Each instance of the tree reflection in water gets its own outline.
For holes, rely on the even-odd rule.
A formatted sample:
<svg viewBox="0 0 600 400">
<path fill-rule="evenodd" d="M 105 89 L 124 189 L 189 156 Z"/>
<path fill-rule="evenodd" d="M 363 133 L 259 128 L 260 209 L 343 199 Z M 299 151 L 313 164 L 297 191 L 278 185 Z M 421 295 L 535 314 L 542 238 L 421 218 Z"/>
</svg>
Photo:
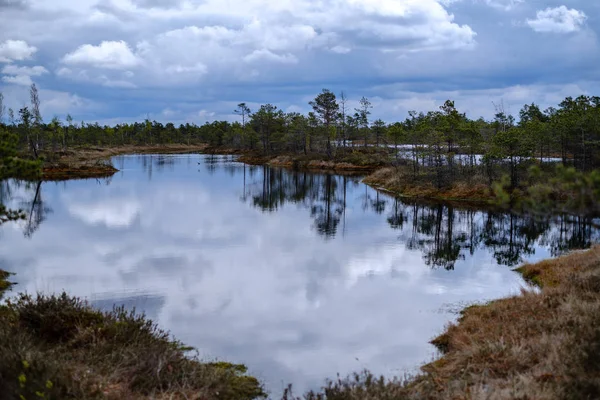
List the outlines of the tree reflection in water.
<svg viewBox="0 0 600 400">
<path fill-rule="evenodd" d="M 454 269 L 456 262 L 480 249 L 486 249 L 491 252 L 498 264 L 512 267 L 522 263 L 524 257 L 534 253 L 536 243 L 547 246 L 554 257 L 570 250 L 588 247 L 600 238 L 600 229 L 589 218 L 560 215 L 543 218 L 531 215 L 522 215 L 457 207 L 450 204 L 425 202 L 396 198 L 373 190 L 365 186 L 365 193 L 362 197 L 362 210 L 382 215 L 388 209 L 387 222 L 392 229 L 400 231 L 399 239 L 406 243 L 409 249 L 421 251 L 426 264 L 434 268 Z M 287 203 L 299 204 L 309 209 L 317 233 L 327 238 L 334 238 L 338 232 L 338 227 L 346 212 L 346 200 L 348 185 L 359 183 L 360 178 L 356 177 L 293 171 L 267 167 L 255 167 L 261 170 L 257 180 L 245 180 L 243 202 L 250 198 L 251 204 L 265 212 L 275 212 Z M 349 229 L 344 222 L 344 230 Z"/>
<path fill-rule="evenodd" d="M 574 249 L 587 248 L 600 239 L 598 221 L 585 217 L 558 215 L 546 218 L 505 213 L 494 210 L 480 210 L 448 204 L 427 202 L 397 198 L 378 192 L 364 185 L 364 193 L 349 200 L 348 193 L 357 194 L 354 188 L 359 187 L 361 178 L 356 176 L 305 172 L 258 166 L 250 166 L 235 162 L 235 156 L 212 155 L 200 157 L 199 168 L 204 168 L 211 174 L 222 168 L 231 177 L 238 176 L 243 186 L 240 200 L 266 213 L 275 213 L 287 204 L 296 205 L 307 210 L 317 234 L 328 240 L 345 235 L 353 229 L 346 221 L 347 211 L 381 214 L 391 229 L 398 233 L 398 241 L 405 244 L 408 249 L 420 251 L 427 265 L 453 271 L 457 262 L 481 250 L 490 252 L 498 264 L 512 267 L 521 263 L 525 257 L 534 253 L 536 246 L 545 246 L 553 257 Z M 26 214 L 22 222 L 25 237 L 31 238 L 53 210 L 44 202 L 44 187 L 53 183 L 5 181 L 0 184 L 0 204 L 18 206 Z M 141 164 L 148 179 L 152 179 L 153 173 L 173 168 L 174 158 L 162 156 L 142 156 Z M 97 182 L 109 185 L 109 179 Z M 359 205 L 358 209 L 352 209 L 357 201 Z"/>
</svg>

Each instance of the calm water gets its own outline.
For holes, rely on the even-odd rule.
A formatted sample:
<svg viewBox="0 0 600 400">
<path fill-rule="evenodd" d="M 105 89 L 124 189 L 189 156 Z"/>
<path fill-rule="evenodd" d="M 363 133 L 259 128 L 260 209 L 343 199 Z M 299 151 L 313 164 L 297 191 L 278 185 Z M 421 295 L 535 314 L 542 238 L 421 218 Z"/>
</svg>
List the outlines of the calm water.
<svg viewBox="0 0 600 400">
<path fill-rule="evenodd" d="M 325 378 L 366 368 L 391 376 L 414 370 L 437 354 L 427 341 L 442 331 L 460 305 L 516 294 L 526 284 L 510 268 L 523 262 L 543 259 L 572 248 L 586 247 L 600 234 L 587 220 L 560 218 L 544 222 L 499 213 L 463 210 L 441 205 L 398 201 L 360 184 L 360 178 L 302 173 L 248 166 L 233 161 L 231 156 L 174 156 L 124 156 L 113 160 L 121 171 L 110 180 L 88 180 L 44 184 L 2 183 L 0 194 L 5 204 L 27 210 L 27 220 L 0 226 L 0 268 L 15 272 L 19 291 L 68 292 L 88 299 L 95 305 L 109 310 L 117 303 L 142 310 L 184 342 L 197 347 L 203 357 L 246 363 L 275 395 L 290 381 L 299 389 L 319 387 Z"/>
</svg>

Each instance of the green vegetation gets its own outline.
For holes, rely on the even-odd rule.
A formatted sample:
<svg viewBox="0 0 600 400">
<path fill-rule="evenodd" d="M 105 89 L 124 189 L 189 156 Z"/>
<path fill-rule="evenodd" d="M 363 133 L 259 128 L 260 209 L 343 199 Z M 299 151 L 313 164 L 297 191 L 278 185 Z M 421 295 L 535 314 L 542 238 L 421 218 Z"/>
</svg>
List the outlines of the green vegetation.
<svg viewBox="0 0 600 400">
<path fill-rule="evenodd" d="M 12 287 L 12 283 L 7 280 L 10 278 L 11 274 L 7 272 L 0 270 L 0 299 L 2 299 L 3 293 Z"/>
<path fill-rule="evenodd" d="M 423 367 L 420 375 L 411 378 L 391 380 L 375 377 L 367 372 L 329 382 L 321 391 L 308 393 L 302 398 L 306 400 L 423 399 L 463 399 L 496 398 L 533 399 L 591 399 L 600 397 L 600 324 L 597 317 L 600 312 L 600 246 L 585 252 L 580 252 L 556 259 L 522 267 L 519 271 L 540 285 L 541 291 L 524 291 L 521 295 L 465 309 L 457 323 L 450 325 L 445 333 L 432 341 L 443 353 L 442 358 Z M 283 400 L 299 400 L 289 388 Z"/>
<path fill-rule="evenodd" d="M 202 363 L 195 357 L 187 356 L 185 347 L 144 317 L 120 308 L 108 313 L 96 311 L 80 300 L 63 294 L 58 296 L 36 296 L 20 295 L 15 301 L 9 300 L 0 310 L 0 399 L 137 399 L 154 398 L 247 400 L 265 397 L 262 387 L 256 379 L 247 375 L 245 366 L 226 363 Z M 4 272 L 0 277 L 0 289 L 9 287 Z"/>
<path fill-rule="evenodd" d="M 29 179 L 35 179 L 39 177 L 41 164 L 39 161 L 31 161 L 19 157 L 18 149 L 19 141 L 17 135 L 9 131 L 6 127 L 1 124 L 1 117 L 0 119 L 0 181 L 9 178 L 15 177 Z M 0 204 L 0 225 L 8 221 L 19 219 L 23 218 L 24 215 L 22 211 L 9 210 L 2 204 Z M 2 95 L 0 92 L 0 118 L 2 115 Z"/>
<path fill-rule="evenodd" d="M 253 111 L 243 102 L 233 112 L 241 117 L 239 122 L 215 121 L 200 126 L 190 123 L 178 125 L 148 120 L 139 123 L 104 126 L 82 122 L 77 124 L 69 115 L 63 123 L 57 116 L 45 124 L 39 110 L 40 101 L 36 86 L 31 85 L 31 106 L 9 112 L 7 121 L 0 112 L 0 128 L 16 140 L 16 151 L 32 160 L 44 159 L 44 173 L 47 179 L 64 179 L 73 177 L 108 176 L 116 170 L 102 162 L 100 154 L 79 157 L 81 149 L 101 147 L 99 154 L 107 148 L 131 148 L 135 146 L 210 145 L 210 152 L 243 153 L 246 161 L 253 163 L 267 162 L 291 167 L 338 170 L 391 168 L 383 175 L 372 177 L 369 182 L 404 195 L 500 202 L 513 207 L 529 207 L 543 199 L 545 209 L 580 211 L 582 204 L 597 203 L 598 179 L 592 172 L 600 166 L 600 97 L 567 98 L 556 107 L 542 110 L 535 104 L 526 105 L 520 110 L 518 119 L 506 112 L 503 104 L 497 105 L 493 120 L 471 119 L 457 109 L 453 101 L 448 100 L 438 110 L 425 113 L 410 112 L 404 121 L 387 123 L 370 119 L 373 106 L 364 96 L 353 111 L 349 110 L 347 98 L 343 93 L 339 98 L 326 88 L 310 102 L 312 111 L 305 115 L 295 112 L 287 113 L 268 103 Z M 569 176 L 576 176 L 577 185 L 572 185 Z M 579 197 L 582 186 L 585 198 Z M 557 171 L 556 164 L 564 166 Z"/>
</svg>

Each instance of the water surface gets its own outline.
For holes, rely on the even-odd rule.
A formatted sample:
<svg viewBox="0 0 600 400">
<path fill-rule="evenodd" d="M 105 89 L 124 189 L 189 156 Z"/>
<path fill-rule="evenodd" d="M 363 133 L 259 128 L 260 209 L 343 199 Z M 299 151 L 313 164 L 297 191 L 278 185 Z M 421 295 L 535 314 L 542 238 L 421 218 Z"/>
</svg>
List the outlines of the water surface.
<svg viewBox="0 0 600 400">
<path fill-rule="evenodd" d="M 573 248 L 585 247 L 598 238 L 598 231 L 586 219 L 561 217 L 543 221 L 501 213 L 455 208 L 443 205 L 400 201 L 363 185 L 358 177 L 306 173 L 246 166 L 227 156 L 178 155 L 174 156 L 120 156 L 113 160 L 121 171 L 110 180 L 84 180 L 45 184 L 5 182 L 0 186 L 0 197 L 6 205 L 26 210 L 26 220 L 0 226 L 0 268 L 17 273 L 18 291 L 49 293 L 63 291 L 89 299 L 94 305 L 106 309 L 122 304 L 140 309 L 183 342 L 196 347 L 204 358 L 246 363 L 276 396 L 291 381 L 299 389 L 318 388 L 325 378 L 365 369 L 391 376 L 414 370 L 437 355 L 429 341 L 457 316 L 453 312 L 462 305 L 517 294 L 525 284 L 511 268 L 525 261 L 540 260 Z"/>
</svg>

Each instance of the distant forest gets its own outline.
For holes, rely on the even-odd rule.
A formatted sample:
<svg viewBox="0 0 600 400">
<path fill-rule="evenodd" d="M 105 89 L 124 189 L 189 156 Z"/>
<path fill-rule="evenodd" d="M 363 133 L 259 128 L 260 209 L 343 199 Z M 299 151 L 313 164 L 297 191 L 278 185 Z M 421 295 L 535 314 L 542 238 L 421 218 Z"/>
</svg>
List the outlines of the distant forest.
<svg viewBox="0 0 600 400">
<path fill-rule="evenodd" d="M 287 113 L 272 104 L 264 104 L 257 110 L 252 110 L 243 102 L 234 111 L 239 117 L 239 122 L 215 121 L 200 126 L 193 123 L 177 125 L 148 120 L 131 124 L 124 123 L 111 126 L 75 121 L 70 115 L 62 122 L 57 116 L 46 122 L 41 116 L 39 93 L 34 83 L 30 90 L 31 104 L 18 110 L 6 109 L 0 92 L 0 129 L 16 140 L 18 150 L 36 159 L 43 153 L 50 154 L 78 146 L 109 146 L 207 143 L 215 148 L 237 149 L 275 155 L 281 154 L 302 155 L 319 154 L 324 159 L 334 159 L 342 154 L 368 148 L 385 149 L 389 165 L 406 164 L 411 170 L 414 177 L 425 175 L 440 187 L 472 175 L 484 176 L 489 185 L 503 177 L 508 177 L 510 187 L 516 188 L 525 176 L 527 168 L 534 164 L 551 160 L 573 168 L 580 173 L 600 168 L 600 97 L 581 96 L 576 98 L 568 97 L 558 105 L 544 110 L 534 103 L 524 105 L 516 117 L 507 113 L 502 104 L 489 104 L 495 108 L 495 116 L 491 120 L 467 118 L 450 99 L 437 109 L 426 113 L 411 111 L 403 121 L 388 123 L 370 118 L 373 107 L 368 98 L 361 98 L 358 108 L 350 109 L 347 97 L 324 89 L 309 103 L 313 110 L 306 115 L 295 112 Z"/>
</svg>

